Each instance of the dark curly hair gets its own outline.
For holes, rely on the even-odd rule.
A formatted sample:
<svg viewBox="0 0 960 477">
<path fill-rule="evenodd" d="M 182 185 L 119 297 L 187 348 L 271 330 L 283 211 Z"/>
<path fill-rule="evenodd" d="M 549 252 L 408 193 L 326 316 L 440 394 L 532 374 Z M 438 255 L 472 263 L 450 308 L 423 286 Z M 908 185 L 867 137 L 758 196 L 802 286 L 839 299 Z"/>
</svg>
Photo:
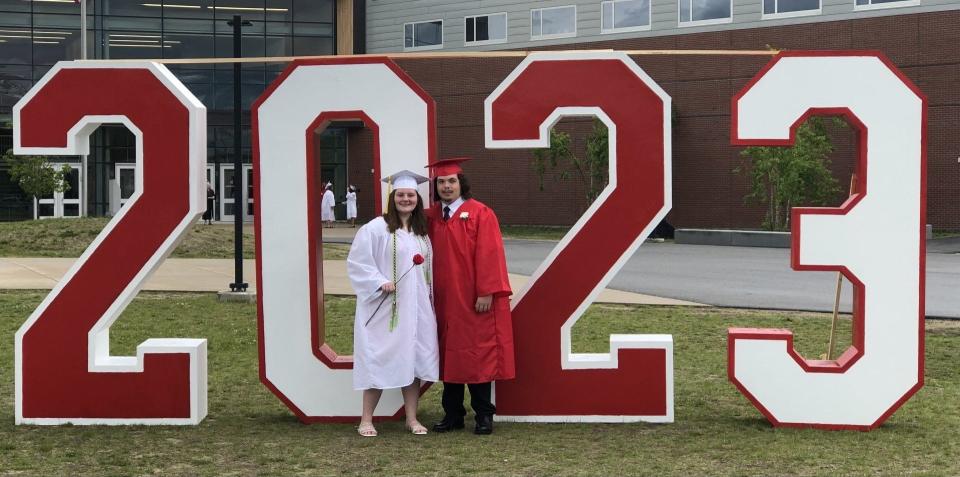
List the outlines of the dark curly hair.
<svg viewBox="0 0 960 477">
<path fill-rule="evenodd" d="M 463 173 L 458 173 L 457 176 L 461 191 L 461 197 L 465 200 L 472 198 L 471 190 L 469 182 L 466 177 Z M 432 179 L 432 184 L 433 196 L 434 202 L 440 202 L 441 200 L 438 191 L 437 178 Z"/>
</svg>

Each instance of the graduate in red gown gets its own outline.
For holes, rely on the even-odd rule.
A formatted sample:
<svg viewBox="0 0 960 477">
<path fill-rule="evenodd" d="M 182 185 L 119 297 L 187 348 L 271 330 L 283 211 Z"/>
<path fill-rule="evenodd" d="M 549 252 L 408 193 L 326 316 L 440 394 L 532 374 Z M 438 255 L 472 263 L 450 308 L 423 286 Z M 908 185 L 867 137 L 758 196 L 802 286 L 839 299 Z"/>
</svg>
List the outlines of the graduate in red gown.
<svg viewBox="0 0 960 477">
<path fill-rule="evenodd" d="M 470 388 L 471 405 L 476 415 L 475 434 L 492 434 L 495 408 L 491 401 L 491 381 L 515 378 L 515 372 L 509 284 L 502 239 L 497 218 L 490 208 L 470 196 L 469 184 L 458 165 L 469 158 L 453 158 L 429 165 L 434 188 L 434 204 L 427 209 L 428 231 L 434 250 L 434 301 L 438 324 L 441 378 L 444 386 L 442 400 L 445 416 L 434 428 L 435 433 L 464 428 L 464 383 Z"/>
</svg>

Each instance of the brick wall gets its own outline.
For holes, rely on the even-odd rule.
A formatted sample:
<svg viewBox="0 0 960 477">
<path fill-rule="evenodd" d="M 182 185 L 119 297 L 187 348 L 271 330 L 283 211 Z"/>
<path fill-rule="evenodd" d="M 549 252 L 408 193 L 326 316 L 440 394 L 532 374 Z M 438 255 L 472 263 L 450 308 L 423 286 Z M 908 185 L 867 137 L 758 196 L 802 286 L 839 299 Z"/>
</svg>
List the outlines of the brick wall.
<svg viewBox="0 0 960 477">
<path fill-rule="evenodd" d="M 579 44 L 583 49 L 763 49 L 767 47 L 793 49 L 878 50 L 887 55 L 928 97 L 928 221 L 938 229 L 960 229 L 960 80 L 960 10 L 766 28 Z M 730 100 L 769 59 L 765 57 L 696 56 L 638 56 L 633 59 L 672 96 L 674 104 L 673 145 L 673 176 L 674 206 L 667 219 L 676 227 L 757 227 L 762 220 L 764 207 L 743 202 L 750 187 L 745 175 L 732 172 L 741 164 L 740 149 L 729 145 Z M 572 224 L 585 208 L 582 187 L 574 180 L 556 182 L 547 177 L 544 191 L 538 191 L 538 179 L 530 166 L 531 150 L 486 150 L 483 146 L 483 100 L 521 60 L 517 58 L 400 59 L 396 62 L 435 98 L 438 108 L 439 156 L 469 155 L 478 158 L 465 166 L 474 187 L 475 197 L 493 207 L 505 224 Z M 831 165 L 844 193 L 837 197 L 837 205 L 842 201 L 856 157 L 854 131 L 848 129 L 834 131 L 836 150 Z M 351 135 L 351 168 L 370 169 L 369 145 L 363 147 L 364 132 Z M 567 121 L 560 126 L 575 133 L 578 152 L 583 154 L 583 137 L 591 129 L 590 121 Z"/>
</svg>

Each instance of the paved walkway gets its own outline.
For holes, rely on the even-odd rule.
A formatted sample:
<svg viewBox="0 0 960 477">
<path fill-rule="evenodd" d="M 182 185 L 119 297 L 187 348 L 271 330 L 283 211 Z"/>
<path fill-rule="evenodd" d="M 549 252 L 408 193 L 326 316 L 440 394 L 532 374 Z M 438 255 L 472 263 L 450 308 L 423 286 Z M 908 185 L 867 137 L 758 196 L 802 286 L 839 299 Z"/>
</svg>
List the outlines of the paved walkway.
<svg viewBox="0 0 960 477">
<path fill-rule="evenodd" d="M 229 259 L 194 259 L 170 258 L 165 261 L 153 276 L 149 278 L 143 289 L 154 291 L 204 291 L 213 292 L 227 290 L 234 277 L 234 261 Z M 1 257 L 0 262 L 0 289 L 52 289 L 76 259 L 72 258 L 29 258 Z M 606 289 L 602 292 L 595 302 L 602 303 L 676 305 L 703 306 L 696 303 L 623 291 Z M 325 293 L 337 295 L 354 295 L 346 275 L 346 262 L 342 260 L 324 261 L 323 269 Z M 255 261 L 244 260 L 244 280 L 249 283 L 252 292 L 256 290 Z M 348 242 L 354 234 L 336 229 L 326 229 L 325 234 L 326 241 L 337 238 Z M 517 274 L 509 274 L 511 285 L 515 292 L 522 289 L 529 277 Z"/>
</svg>

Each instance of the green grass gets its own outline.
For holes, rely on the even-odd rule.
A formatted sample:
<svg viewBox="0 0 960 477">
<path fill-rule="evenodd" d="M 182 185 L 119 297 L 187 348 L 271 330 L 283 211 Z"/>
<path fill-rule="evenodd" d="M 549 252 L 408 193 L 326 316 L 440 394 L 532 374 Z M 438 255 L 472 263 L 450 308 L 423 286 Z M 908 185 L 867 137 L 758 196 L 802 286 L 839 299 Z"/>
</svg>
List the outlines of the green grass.
<svg viewBox="0 0 960 477">
<path fill-rule="evenodd" d="M 513 225 L 501 225 L 501 232 L 504 238 L 509 239 L 543 240 L 558 241 L 569 231 L 569 226 L 535 226 Z"/>
<path fill-rule="evenodd" d="M 350 424 L 304 425 L 258 381 L 255 305 L 220 303 L 210 294 L 140 294 L 112 329 L 113 354 L 133 354 L 136 344 L 149 337 L 207 337 L 209 362 L 209 416 L 197 427 L 163 427 L 13 426 L 13 333 L 44 296 L 36 292 L 0 292 L 0 369 L 0 475 L 498 475 L 903 475 L 959 475 L 960 463 L 960 322 L 928 321 L 926 386 L 878 429 L 871 432 L 836 432 L 772 428 L 726 378 L 726 329 L 731 326 L 793 328 L 800 351 L 810 356 L 823 353 L 829 328 L 828 315 L 730 310 L 713 308 L 593 306 L 573 330 L 576 351 L 607 351 L 607 333 L 672 333 L 675 345 L 675 424 L 497 424 L 495 435 L 481 437 L 465 432 L 417 438 L 406 433 L 398 422 L 379 424 L 380 436 L 374 439 L 359 438 Z M 328 339 L 340 353 L 350 352 L 353 299 L 327 297 Z M 419 418 L 429 424 L 440 417 L 438 386 L 426 392 Z M 842 320 L 845 335 L 849 334 L 849 320 Z"/>
<path fill-rule="evenodd" d="M 0 222 L 0 256 L 35 257 L 78 257 L 108 222 L 109 218 L 92 217 L 69 219 L 54 219 L 14 222 Z M 233 258 L 234 250 L 234 229 L 232 224 L 193 224 L 171 257 L 180 258 Z M 349 245 L 324 244 L 324 258 L 330 260 L 345 259 L 349 249 Z M 244 258 L 255 258 L 255 246 L 252 226 L 248 225 L 244 227 Z"/>
</svg>

